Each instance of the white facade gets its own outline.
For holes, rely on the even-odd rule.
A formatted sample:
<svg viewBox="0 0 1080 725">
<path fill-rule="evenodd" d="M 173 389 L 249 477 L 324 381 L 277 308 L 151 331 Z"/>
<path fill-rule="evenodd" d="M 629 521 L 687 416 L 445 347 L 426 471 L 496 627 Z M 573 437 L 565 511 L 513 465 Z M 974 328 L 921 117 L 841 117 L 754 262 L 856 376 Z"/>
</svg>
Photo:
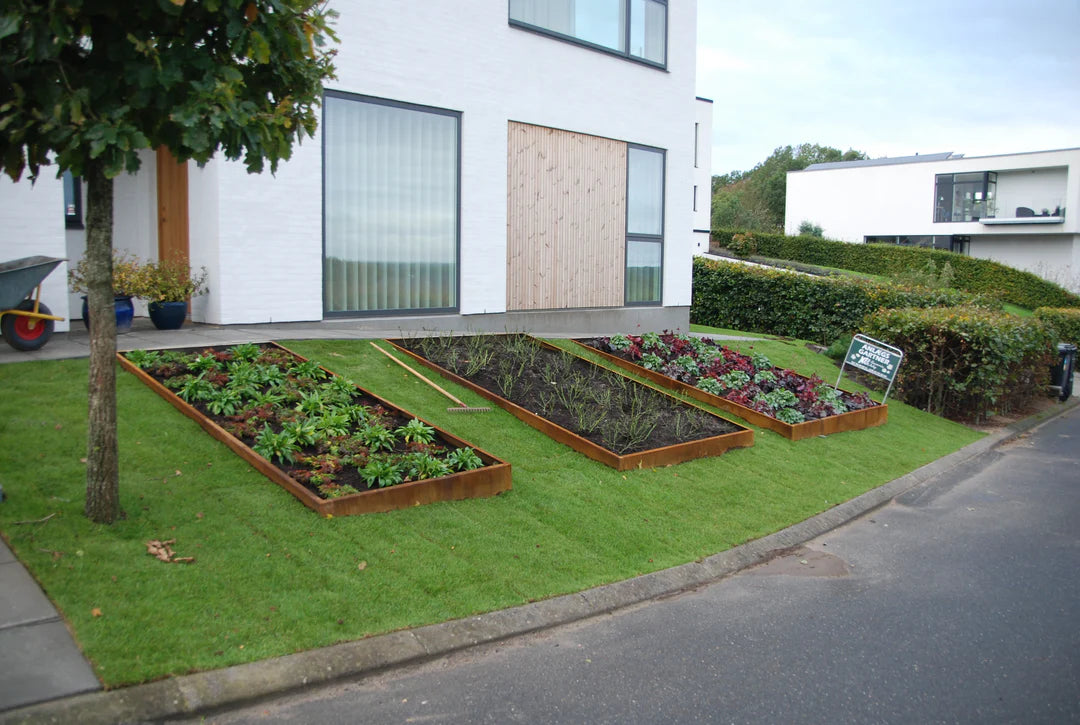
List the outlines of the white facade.
<svg viewBox="0 0 1080 725">
<path fill-rule="evenodd" d="M 794 235 L 803 220 L 819 224 L 827 238 L 851 242 L 886 241 L 954 249 L 978 258 L 992 259 L 1031 272 L 1080 292 L 1080 148 L 982 157 L 967 157 L 951 154 L 820 164 L 787 174 L 785 232 Z M 953 179 L 967 179 L 985 173 L 986 191 L 965 191 L 945 185 Z"/>
<path fill-rule="evenodd" d="M 660 67 L 509 23 L 507 0 L 476 0 L 465 5 L 447 0 L 402 0 L 392 3 L 339 0 L 337 78 L 327 83 L 327 90 L 460 113 L 459 279 L 457 313 L 464 316 L 507 312 L 507 224 L 508 124 L 517 122 L 606 138 L 664 150 L 662 308 L 688 308 L 691 300 L 691 250 L 709 226 L 711 105 L 695 99 L 696 3 L 654 4 L 666 10 L 666 62 Z M 208 268 L 210 292 L 193 300 L 193 319 L 220 324 L 323 320 L 323 124 L 315 137 L 302 141 L 275 174 L 248 175 L 240 163 L 214 160 L 202 168 L 188 163 L 189 254 L 192 266 Z M 42 179 L 32 191 L 27 183 L 0 187 L 0 221 L 6 229 L 26 229 L 21 237 L 6 232 L 0 244 L 0 258 L 44 254 L 77 258 L 85 245 L 80 232 L 64 232 L 58 182 Z M 147 259 L 157 255 L 157 209 L 154 152 L 145 152 L 139 174 L 116 179 L 114 245 Z M 77 297 L 65 295 L 61 269 L 47 287 L 46 301 L 59 315 L 78 316 Z M 697 213 L 690 190 L 698 183 Z"/>
</svg>

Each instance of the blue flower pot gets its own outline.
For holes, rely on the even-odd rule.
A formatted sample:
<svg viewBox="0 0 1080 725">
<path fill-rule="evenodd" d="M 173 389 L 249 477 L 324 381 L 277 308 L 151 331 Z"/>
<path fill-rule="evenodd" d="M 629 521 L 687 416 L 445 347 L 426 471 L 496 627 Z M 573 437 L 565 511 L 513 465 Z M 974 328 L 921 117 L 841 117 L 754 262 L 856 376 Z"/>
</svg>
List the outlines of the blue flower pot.
<svg viewBox="0 0 1080 725">
<path fill-rule="evenodd" d="M 134 315 L 134 308 L 131 296 L 115 296 L 114 303 L 116 317 L 117 333 L 125 333 L 130 331 Z M 82 296 L 82 316 L 85 327 L 89 330 L 89 318 L 87 296 Z"/>
<path fill-rule="evenodd" d="M 148 306 L 149 317 L 157 329 L 164 330 L 172 330 L 181 328 L 185 320 L 187 312 L 187 303 L 183 301 L 173 301 L 169 302 L 151 302 Z"/>
</svg>

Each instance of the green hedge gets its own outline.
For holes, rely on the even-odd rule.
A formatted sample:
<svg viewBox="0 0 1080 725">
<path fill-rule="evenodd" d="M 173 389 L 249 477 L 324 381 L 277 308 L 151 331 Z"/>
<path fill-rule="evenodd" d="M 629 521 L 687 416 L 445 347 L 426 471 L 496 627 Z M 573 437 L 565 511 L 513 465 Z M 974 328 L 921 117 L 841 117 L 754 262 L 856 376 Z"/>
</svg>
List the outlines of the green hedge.
<svg viewBox="0 0 1080 725">
<path fill-rule="evenodd" d="M 927 411 L 957 420 L 980 420 L 993 413 L 1006 413 L 1022 407 L 1034 397 L 1045 394 L 1049 368 L 1054 358 L 1053 334 L 1040 320 L 968 308 L 881 310 L 869 317 L 863 329 L 866 334 L 900 348 L 906 353 L 893 387 L 902 401 Z"/>
<path fill-rule="evenodd" d="M 757 254 L 764 257 L 795 261 L 879 275 L 897 275 L 913 269 L 922 269 L 930 259 L 939 267 L 948 261 L 954 272 L 953 286 L 972 293 L 994 295 L 1005 301 L 1030 309 L 1041 307 L 1080 307 L 1080 296 L 1035 275 L 989 260 L 978 259 L 941 250 L 885 244 L 853 244 L 814 237 L 752 232 Z M 726 248 L 736 230 L 713 230 L 712 242 Z"/>
<path fill-rule="evenodd" d="M 1062 308 L 1040 307 L 1034 311 L 1035 317 L 1044 322 L 1057 336 L 1057 342 L 1067 342 L 1076 345 L 1080 345 L 1080 309 L 1072 308 Z"/>
<path fill-rule="evenodd" d="M 811 340 L 826 345 L 840 337 L 858 331 L 864 318 L 880 308 L 972 305 L 993 307 L 994 301 L 955 290 L 930 290 L 919 288 L 907 288 L 847 277 L 818 277 L 731 262 L 715 261 L 696 258 L 693 267 L 693 301 L 691 309 L 691 321 L 698 324 L 788 336 Z"/>
</svg>

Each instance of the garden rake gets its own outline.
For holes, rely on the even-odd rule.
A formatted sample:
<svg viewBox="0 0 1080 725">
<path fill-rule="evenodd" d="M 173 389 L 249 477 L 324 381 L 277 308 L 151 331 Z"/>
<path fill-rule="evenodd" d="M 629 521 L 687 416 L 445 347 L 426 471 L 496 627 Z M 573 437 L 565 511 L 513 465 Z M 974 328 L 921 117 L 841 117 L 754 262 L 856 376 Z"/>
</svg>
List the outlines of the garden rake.
<svg viewBox="0 0 1080 725">
<path fill-rule="evenodd" d="M 490 407 L 472 407 L 468 406 L 462 401 L 405 363 L 399 360 L 385 350 L 379 347 L 375 342 L 369 343 L 377 350 L 382 353 L 439 392 L 447 398 L 458 405 L 447 408 L 447 412 L 475 413 L 488 412 L 492 411 Z"/>
</svg>

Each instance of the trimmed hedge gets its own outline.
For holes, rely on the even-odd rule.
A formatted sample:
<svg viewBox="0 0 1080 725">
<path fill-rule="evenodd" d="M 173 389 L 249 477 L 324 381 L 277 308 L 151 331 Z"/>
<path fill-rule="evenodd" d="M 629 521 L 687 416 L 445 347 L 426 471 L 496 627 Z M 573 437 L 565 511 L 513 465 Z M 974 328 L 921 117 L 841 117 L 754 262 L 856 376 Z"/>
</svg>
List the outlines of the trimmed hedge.
<svg viewBox="0 0 1080 725">
<path fill-rule="evenodd" d="M 948 261 L 954 271 L 953 286 L 972 293 L 994 295 L 1005 301 L 1030 309 L 1041 307 L 1080 307 L 1080 296 L 1035 275 L 989 260 L 979 259 L 942 250 L 886 244 L 855 244 L 807 236 L 792 237 L 781 234 L 752 232 L 757 255 L 873 274 L 894 276 L 912 269 L 922 269 L 930 259 L 939 267 Z M 714 230 L 711 237 L 714 244 L 727 248 L 737 230 Z"/>
<path fill-rule="evenodd" d="M 1035 310 L 1034 315 L 1056 333 L 1059 342 L 1065 342 L 1080 346 L 1080 309 L 1072 308 L 1061 308 L 1041 307 Z"/>
<path fill-rule="evenodd" d="M 1053 334 L 1040 320 L 968 308 L 882 310 L 870 316 L 862 328 L 865 333 L 900 348 L 906 353 L 893 387 L 902 401 L 932 413 L 959 420 L 980 420 L 993 413 L 1005 413 L 1023 406 L 1037 395 L 1045 395 L 1049 366 L 1054 359 Z"/>
<path fill-rule="evenodd" d="M 696 258 L 693 267 L 693 300 L 691 310 L 691 323 L 801 338 L 828 345 L 840 337 L 858 331 L 864 318 L 880 308 L 973 305 L 994 306 L 994 301 L 955 290 L 931 290 L 920 288 L 907 288 L 848 277 L 817 277 L 769 268 Z"/>
</svg>

